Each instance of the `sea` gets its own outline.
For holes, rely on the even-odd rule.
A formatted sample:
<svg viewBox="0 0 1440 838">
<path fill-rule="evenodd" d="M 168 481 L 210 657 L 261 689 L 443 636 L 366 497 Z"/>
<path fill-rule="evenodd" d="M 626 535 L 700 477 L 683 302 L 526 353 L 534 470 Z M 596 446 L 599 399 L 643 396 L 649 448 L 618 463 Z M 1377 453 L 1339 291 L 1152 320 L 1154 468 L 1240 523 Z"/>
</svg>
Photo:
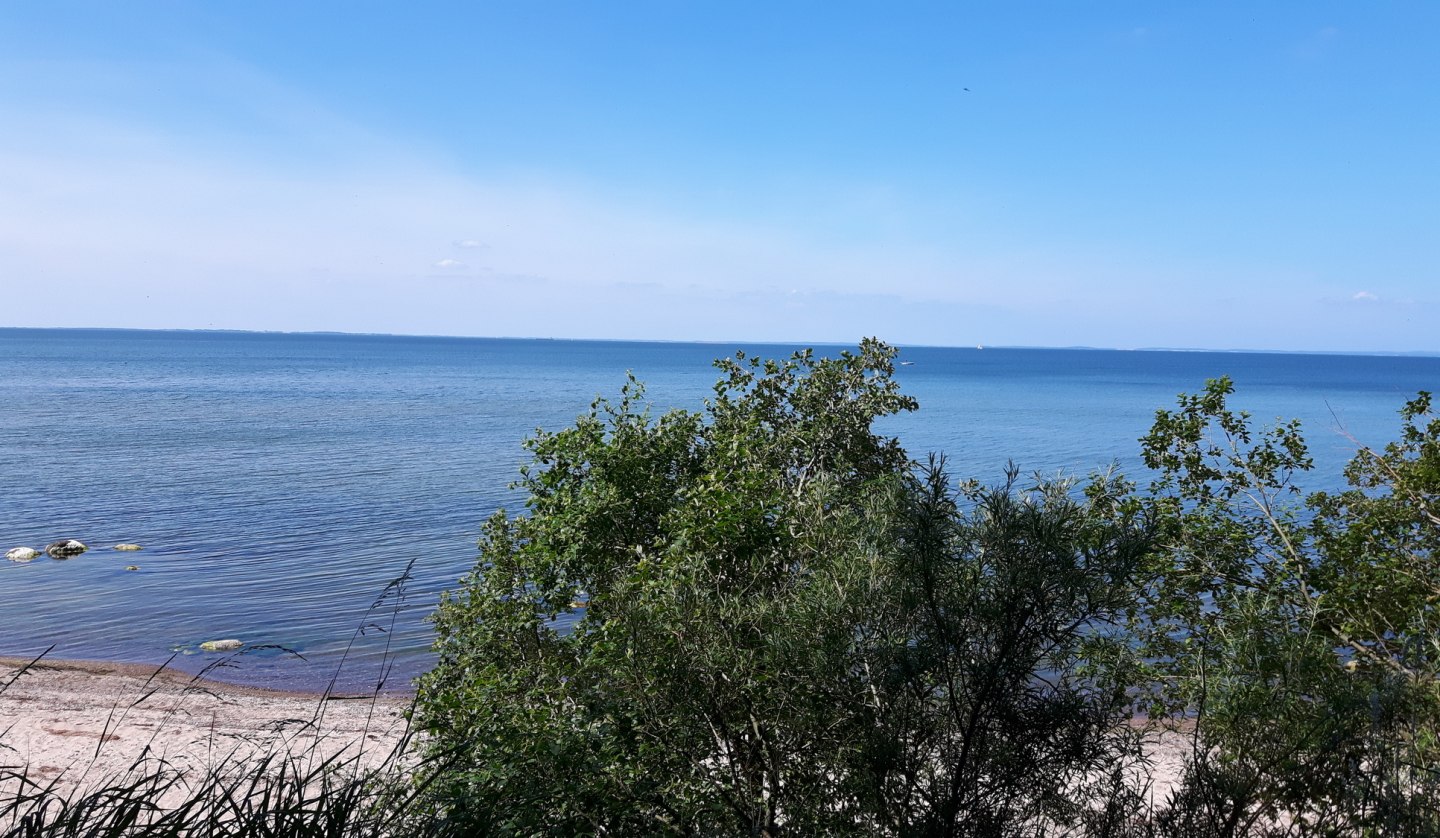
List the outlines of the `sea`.
<svg viewBox="0 0 1440 838">
<path fill-rule="evenodd" d="M 524 499 L 510 486 L 526 456 L 521 442 L 536 430 L 567 427 L 597 398 L 617 395 L 629 371 L 645 383 L 653 409 L 700 408 L 718 376 L 712 360 L 740 351 L 778 359 L 800 346 L 191 331 L 0 329 L 0 550 L 76 538 L 91 548 L 72 560 L 0 561 L 0 655 L 163 664 L 226 681 L 300 690 L 403 690 L 431 663 L 429 615 L 441 594 L 474 566 L 481 523 L 498 507 L 522 512 Z M 1229 375 L 1237 387 L 1232 403 L 1262 421 L 1301 419 L 1317 466 L 1303 483 L 1309 490 L 1341 488 L 1340 470 L 1359 444 L 1381 446 L 1398 434 L 1398 409 L 1418 391 L 1440 389 L 1440 357 L 902 346 L 895 378 L 921 409 L 878 423 L 917 459 L 943 452 L 955 477 L 1000 483 L 1011 461 L 1026 475 L 1078 477 L 1113 467 L 1144 483 L 1138 439 L 1180 392 L 1199 392 L 1208 378 Z M 237 656 L 205 652 L 204 641 L 234 638 L 246 644 Z M 140 543 L 140 552 L 114 552 L 117 543 Z M 848 347 L 817 346 L 818 354 L 835 355 Z"/>
</svg>

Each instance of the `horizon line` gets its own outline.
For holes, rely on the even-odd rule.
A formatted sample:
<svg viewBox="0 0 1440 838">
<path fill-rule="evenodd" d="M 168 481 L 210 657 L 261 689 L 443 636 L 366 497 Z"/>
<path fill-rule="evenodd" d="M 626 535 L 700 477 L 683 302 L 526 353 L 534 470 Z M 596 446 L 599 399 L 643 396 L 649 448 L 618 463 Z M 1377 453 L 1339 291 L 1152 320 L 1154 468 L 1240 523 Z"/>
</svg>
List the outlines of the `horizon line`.
<svg viewBox="0 0 1440 838">
<path fill-rule="evenodd" d="M 318 336 L 353 337 L 424 338 L 456 340 L 490 340 L 721 345 L 770 345 L 804 347 L 849 347 L 855 344 L 842 341 L 826 341 L 739 339 L 686 340 L 659 338 L 626 338 L 501 335 L 468 335 L 322 330 L 299 330 L 173 327 L 158 328 L 111 326 L 0 326 L 0 331 L 100 331 Z M 1440 357 L 1440 350 L 1350 350 L 1171 347 L 1120 347 L 1116 346 L 1005 344 L 944 344 L 885 342 L 897 348 L 941 349 L 1085 351 L 1321 355 L 1379 357 Z"/>
</svg>

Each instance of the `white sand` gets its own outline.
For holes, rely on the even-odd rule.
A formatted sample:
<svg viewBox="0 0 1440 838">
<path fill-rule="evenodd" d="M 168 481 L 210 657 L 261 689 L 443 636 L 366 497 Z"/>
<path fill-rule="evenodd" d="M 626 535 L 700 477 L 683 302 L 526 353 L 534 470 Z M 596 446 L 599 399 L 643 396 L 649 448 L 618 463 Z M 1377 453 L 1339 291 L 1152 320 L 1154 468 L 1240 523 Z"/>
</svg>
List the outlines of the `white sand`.
<svg viewBox="0 0 1440 838">
<path fill-rule="evenodd" d="M 23 669 L 26 660 L 0 657 L 0 768 L 24 771 L 31 780 L 47 783 L 58 778 L 60 787 L 86 787 L 126 771 L 142 756 L 162 757 L 182 772 L 216 764 L 228 757 L 286 750 L 328 755 L 348 748 L 367 764 L 378 764 L 402 737 L 406 727 L 403 715 L 411 700 L 405 696 L 322 700 L 319 696 L 220 684 L 149 665 L 45 660 Z"/>
</svg>

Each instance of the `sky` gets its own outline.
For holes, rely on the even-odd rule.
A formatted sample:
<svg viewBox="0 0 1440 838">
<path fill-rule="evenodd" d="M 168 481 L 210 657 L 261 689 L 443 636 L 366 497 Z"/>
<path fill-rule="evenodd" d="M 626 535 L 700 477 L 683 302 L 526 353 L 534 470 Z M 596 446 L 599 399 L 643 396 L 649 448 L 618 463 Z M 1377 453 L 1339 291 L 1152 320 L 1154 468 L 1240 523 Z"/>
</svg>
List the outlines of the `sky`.
<svg viewBox="0 0 1440 838">
<path fill-rule="evenodd" d="M 11 0 L 0 7 L 0 326 L 254 329 L 532 337 L 851 343 L 868 334 L 899 344 L 1235 348 L 1313 351 L 1440 351 L 1440 2 L 1157 3 L 695 2 L 90 2 Z"/>
</svg>

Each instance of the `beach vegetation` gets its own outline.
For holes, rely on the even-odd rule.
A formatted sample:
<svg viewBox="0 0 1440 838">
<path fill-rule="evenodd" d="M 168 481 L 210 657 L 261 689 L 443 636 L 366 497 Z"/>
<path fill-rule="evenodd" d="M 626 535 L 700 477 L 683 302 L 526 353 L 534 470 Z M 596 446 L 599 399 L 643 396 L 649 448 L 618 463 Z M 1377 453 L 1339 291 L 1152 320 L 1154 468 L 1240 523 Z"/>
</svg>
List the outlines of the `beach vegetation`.
<svg viewBox="0 0 1440 838">
<path fill-rule="evenodd" d="M 1083 492 L 1069 482 L 1023 482 L 1013 469 L 998 486 L 952 485 L 940 459 L 917 467 L 894 440 L 875 434 L 875 420 L 916 406 L 892 379 L 895 349 L 869 340 L 857 352 L 826 359 L 805 351 L 779 362 L 740 355 L 718 362 L 721 377 L 703 410 L 650 414 L 633 380 L 616 402 L 600 400 L 569 429 L 535 435 L 519 486 L 527 496 L 524 514 L 496 513 L 486 525 L 478 564 L 435 612 L 437 665 L 420 680 L 416 718 L 434 754 L 454 767 L 434 785 L 447 817 L 485 834 L 884 835 L 1022 834 L 1104 817 L 1136 748 L 1126 721 L 1132 656 L 1119 627 L 1150 544 L 1150 528 L 1120 483 L 1098 479 Z"/>
<path fill-rule="evenodd" d="M 1440 423 L 1425 392 L 1402 407 L 1400 439 L 1380 449 L 1360 445 L 1345 471 L 1347 490 L 1304 495 L 1298 482 L 1313 466 L 1298 422 L 1258 429 L 1247 414 L 1230 408 L 1233 383 L 1223 378 L 1210 381 L 1202 394 L 1182 395 L 1175 410 L 1161 410 L 1143 444 L 1145 462 L 1158 476 L 1141 501 L 1162 534 L 1135 629 L 1153 666 L 1143 682 L 1154 714 L 1193 719 L 1196 742 L 1183 785 L 1169 809 L 1170 831 L 1180 834 L 1440 835 L 1440 554 Z"/>
</svg>

